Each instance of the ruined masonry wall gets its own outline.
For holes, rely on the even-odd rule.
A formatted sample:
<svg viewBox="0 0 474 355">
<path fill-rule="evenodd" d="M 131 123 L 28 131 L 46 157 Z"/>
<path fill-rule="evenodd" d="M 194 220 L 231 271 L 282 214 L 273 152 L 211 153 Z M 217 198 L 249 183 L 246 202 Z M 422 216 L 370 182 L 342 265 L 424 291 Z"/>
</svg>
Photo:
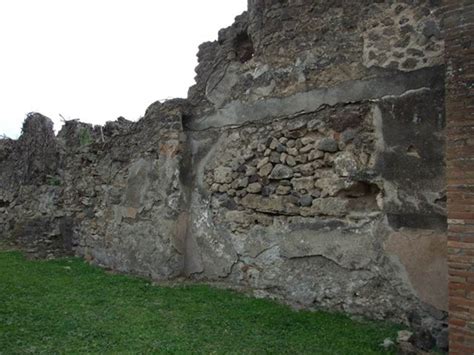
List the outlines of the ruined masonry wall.
<svg viewBox="0 0 474 355">
<path fill-rule="evenodd" d="M 35 113 L 27 119 L 20 141 L 0 140 L 0 172 L 0 224 L 2 239 L 13 241 L 35 255 L 48 256 L 71 252 L 101 266 L 162 280 L 180 277 L 243 287 L 262 297 L 270 297 L 302 307 L 331 309 L 378 319 L 388 319 L 413 325 L 420 333 L 419 347 L 446 347 L 447 327 L 446 203 L 444 153 L 444 39 L 441 29 L 441 8 L 437 1 L 387 2 L 249 0 L 249 10 L 236 18 L 234 25 L 220 31 L 218 40 L 200 45 L 196 81 L 186 99 L 152 104 L 138 123 L 120 119 L 98 128 L 70 120 L 55 138 L 47 118 Z M 38 148 L 29 151 L 28 143 Z"/>
</svg>

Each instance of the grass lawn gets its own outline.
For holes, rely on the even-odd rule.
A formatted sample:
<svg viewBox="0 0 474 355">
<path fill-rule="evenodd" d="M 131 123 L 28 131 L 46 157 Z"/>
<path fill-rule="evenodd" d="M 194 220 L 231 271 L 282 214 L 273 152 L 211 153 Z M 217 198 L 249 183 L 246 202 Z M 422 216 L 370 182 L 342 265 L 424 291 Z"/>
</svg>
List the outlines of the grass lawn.
<svg viewBox="0 0 474 355">
<path fill-rule="evenodd" d="M 383 349 L 379 345 L 387 337 L 395 338 L 398 328 L 388 324 L 373 322 L 355 322 L 343 315 L 320 312 L 294 311 L 287 307 L 267 300 L 255 299 L 230 291 L 221 290 L 202 285 L 174 287 L 164 287 L 152 286 L 147 280 L 121 275 L 111 275 L 78 259 L 66 259 L 50 261 L 27 261 L 20 253 L 2 251 L 0 255 L 0 354 L 27 353 L 167 353 L 260 354 L 264 353 L 313 354 L 384 354 Z"/>
</svg>

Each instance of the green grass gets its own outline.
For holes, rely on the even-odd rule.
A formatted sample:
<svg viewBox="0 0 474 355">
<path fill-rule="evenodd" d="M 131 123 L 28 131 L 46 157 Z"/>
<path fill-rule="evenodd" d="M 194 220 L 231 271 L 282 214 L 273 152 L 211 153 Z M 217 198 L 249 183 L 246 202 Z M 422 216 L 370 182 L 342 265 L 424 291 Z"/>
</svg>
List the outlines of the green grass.
<svg viewBox="0 0 474 355">
<path fill-rule="evenodd" d="M 282 353 L 293 354 L 379 354 L 384 353 L 379 345 L 387 337 L 395 338 L 397 327 L 383 323 L 373 322 L 356 322 L 343 315 L 320 312 L 294 311 L 287 307 L 267 300 L 255 299 L 235 292 L 216 289 L 202 285 L 171 287 L 152 286 L 147 280 L 121 275 L 111 275 L 78 259 L 67 259 L 48 261 L 27 261 L 20 253 L 2 251 L 0 255 L 0 354 L 31 353 L 183 353 L 244 354 Z"/>
</svg>

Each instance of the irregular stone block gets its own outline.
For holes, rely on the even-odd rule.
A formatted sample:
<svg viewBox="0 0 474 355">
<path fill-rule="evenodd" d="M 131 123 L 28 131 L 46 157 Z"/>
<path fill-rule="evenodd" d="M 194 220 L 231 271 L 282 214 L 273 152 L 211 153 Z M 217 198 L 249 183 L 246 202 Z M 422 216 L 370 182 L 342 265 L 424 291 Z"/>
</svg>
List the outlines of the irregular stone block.
<svg viewBox="0 0 474 355">
<path fill-rule="evenodd" d="M 276 194 L 279 195 L 288 195 L 290 192 L 292 187 L 284 185 L 279 185 L 276 190 Z"/>
<path fill-rule="evenodd" d="M 232 170 L 230 167 L 220 166 L 214 170 L 214 181 L 221 184 L 230 183 L 232 182 Z"/>
<path fill-rule="evenodd" d="M 303 195 L 299 200 L 299 205 L 303 207 L 308 207 L 312 205 L 313 199 L 311 195 Z"/>
<path fill-rule="evenodd" d="M 262 185 L 259 183 L 253 183 L 248 185 L 247 190 L 250 194 L 251 193 L 255 194 L 261 192 L 262 188 Z"/>
<path fill-rule="evenodd" d="M 262 166 L 258 172 L 258 175 L 262 177 L 267 177 L 271 173 L 273 169 L 273 165 L 270 163 L 268 163 L 263 166 Z"/>
<path fill-rule="evenodd" d="M 338 156 L 334 159 L 335 170 L 338 175 L 343 177 L 347 177 L 354 173 L 358 170 L 358 165 L 355 158 L 353 154 L 349 152 L 344 152 L 344 153 Z"/>
<path fill-rule="evenodd" d="M 296 161 L 294 157 L 290 155 L 291 156 L 287 156 L 286 160 L 286 164 L 291 167 L 294 167 L 296 165 Z"/>
<path fill-rule="evenodd" d="M 253 194 L 249 194 L 242 198 L 240 202 L 243 207 L 249 208 L 258 211 L 266 213 L 278 214 L 287 215 L 299 215 L 299 210 L 297 206 L 295 206 L 295 199 L 290 196 L 281 196 L 273 195 L 269 197 L 264 197 L 260 195 Z"/>
<path fill-rule="evenodd" d="M 339 216 L 345 216 L 348 212 L 349 200 L 335 197 L 329 197 L 327 198 L 320 198 L 313 200 L 312 206 L 310 207 L 310 211 L 304 211 L 305 214 L 309 212 L 308 216 L 309 215 L 316 215 Z"/>
<path fill-rule="evenodd" d="M 276 180 L 287 179 L 292 177 L 293 175 L 293 170 L 289 167 L 281 164 L 277 164 L 273 169 L 269 177 L 271 179 Z"/>
<path fill-rule="evenodd" d="M 323 138 L 318 144 L 318 149 L 321 151 L 325 152 L 334 153 L 338 151 L 338 145 L 336 141 L 332 138 Z"/>
<path fill-rule="evenodd" d="M 315 181 L 313 177 L 309 176 L 309 177 L 294 178 L 290 181 L 292 185 L 294 190 L 299 191 L 303 190 L 307 191 L 311 191 L 314 187 Z"/>
</svg>

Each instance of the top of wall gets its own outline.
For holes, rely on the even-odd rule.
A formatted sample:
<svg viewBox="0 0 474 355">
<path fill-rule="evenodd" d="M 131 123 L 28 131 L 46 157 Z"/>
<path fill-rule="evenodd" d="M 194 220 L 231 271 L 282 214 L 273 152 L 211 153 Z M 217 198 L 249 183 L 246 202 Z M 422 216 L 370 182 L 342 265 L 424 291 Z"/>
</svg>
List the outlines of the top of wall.
<svg viewBox="0 0 474 355">
<path fill-rule="evenodd" d="M 348 81 L 369 79 L 443 64 L 444 43 L 440 30 L 439 11 L 439 1 L 343 1 L 330 1 L 249 0 L 249 10 L 236 18 L 233 25 L 220 31 L 217 41 L 204 43 L 199 47 L 196 84 L 190 88 L 188 97 L 192 103 L 198 107 L 197 116 L 209 115 L 233 100 L 252 102 L 268 97 L 283 97 L 317 88 L 331 87 Z"/>
</svg>

